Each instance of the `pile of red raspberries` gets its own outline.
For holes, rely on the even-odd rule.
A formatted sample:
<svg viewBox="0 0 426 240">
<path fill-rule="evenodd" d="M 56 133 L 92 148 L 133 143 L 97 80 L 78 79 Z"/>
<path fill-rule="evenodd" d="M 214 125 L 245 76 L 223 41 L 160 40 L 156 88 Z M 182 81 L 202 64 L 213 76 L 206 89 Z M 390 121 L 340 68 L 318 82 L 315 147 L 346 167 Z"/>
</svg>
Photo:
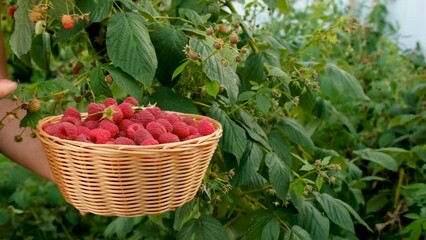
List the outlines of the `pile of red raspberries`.
<svg viewBox="0 0 426 240">
<path fill-rule="evenodd" d="M 152 145 L 184 141 L 212 134 L 216 130 L 210 118 L 204 117 L 201 121 L 195 122 L 191 117 L 182 117 L 177 114 L 164 111 L 157 107 L 136 108 L 140 105 L 134 97 L 127 97 L 122 103 L 118 104 L 116 100 L 112 98 L 107 98 L 101 103 L 89 103 L 87 110 L 87 117 L 83 119 L 79 110 L 73 107 L 68 107 L 59 121 L 55 123 L 45 123 L 41 128 L 48 134 L 64 139 L 99 144 L 140 145 Z"/>
</svg>

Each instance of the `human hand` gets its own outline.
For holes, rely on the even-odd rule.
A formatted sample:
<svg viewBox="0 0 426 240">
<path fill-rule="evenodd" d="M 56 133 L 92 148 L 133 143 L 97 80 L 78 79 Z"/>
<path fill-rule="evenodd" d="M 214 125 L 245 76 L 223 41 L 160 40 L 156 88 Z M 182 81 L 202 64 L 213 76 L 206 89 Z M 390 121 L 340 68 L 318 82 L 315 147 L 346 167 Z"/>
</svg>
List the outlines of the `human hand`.
<svg viewBox="0 0 426 240">
<path fill-rule="evenodd" d="M 17 87 L 17 83 L 7 79 L 0 79 L 0 98 L 4 98 L 5 97 L 12 93 Z"/>
</svg>

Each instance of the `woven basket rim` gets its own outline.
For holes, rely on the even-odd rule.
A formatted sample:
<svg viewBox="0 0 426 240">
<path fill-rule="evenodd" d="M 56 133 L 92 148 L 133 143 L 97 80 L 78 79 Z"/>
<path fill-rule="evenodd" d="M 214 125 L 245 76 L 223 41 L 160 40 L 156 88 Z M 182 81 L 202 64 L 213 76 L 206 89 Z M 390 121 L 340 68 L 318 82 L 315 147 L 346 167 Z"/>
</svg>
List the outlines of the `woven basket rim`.
<svg viewBox="0 0 426 240">
<path fill-rule="evenodd" d="M 210 117 L 201 115 L 185 113 L 176 112 L 172 111 L 164 111 L 164 112 L 177 114 L 181 116 L 190 117 L 196 117 L 200 118 L 207 117 L 212 121 L 215 128 L 215 132 L 205 136 L 201 136 L 193 139 L 182 141 L 170 143 L 161 143 L 153 145 L 133 145 L 111 144 L 100 144 L 83 142 L 72 140 L 63 139 L 49 134 L 45 132 L 42 128 L 43 124 L 48 123 L 55 123 L 59 121 L 64 114 L 59 115 L 49 116 L 45 117 L 39 121 L 36 126 L 37 133 L 39 137 L 48 137 L 55 141 L 81 148 L 90 148 L 95 147 L 99 149 L 105 148 L 105 149 L 125 151 L 126 150 L 153 150 L 157 151 L 161 149 L 165 150 L 168 149 L 173 149 L 190 144 L 190 145 L 194 145 L 194 143 L 202 145 L 204 141 L 213 137 L 221 137 L 221 134 L 217 134 L 223 131 L 222 126 L 218 121 Z M 82 118 L 87 116 L 87 113 L 81 113 Z"/>
</svg>

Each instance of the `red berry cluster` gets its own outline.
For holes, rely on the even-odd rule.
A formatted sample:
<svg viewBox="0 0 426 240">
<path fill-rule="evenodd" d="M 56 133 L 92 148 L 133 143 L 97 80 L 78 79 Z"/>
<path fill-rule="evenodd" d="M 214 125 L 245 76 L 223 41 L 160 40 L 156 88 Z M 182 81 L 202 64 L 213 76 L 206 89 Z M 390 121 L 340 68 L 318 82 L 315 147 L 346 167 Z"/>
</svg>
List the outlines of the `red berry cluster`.
<svg viewBox="0 0 426 240">
<path fill-rule="evenodd" d="M 64 139 L 91 143 L 102 144 L 137 145 L 152 145 L 184 141 L 211 134 L 216 130 L 210 118 L 204 117 L 201 121 L 197 122 L 193 119 L 188 117 L 182 117 L 175 113 L 166 112 L 157 107 L 149 107 L 141 109 L 135 108 L 139 105 L 137 100 L 132 97 L 128 97 L 122 103 L 118 104 L 116 100 L 112 98 L 108 98 L 102 103 L 89 103 L 87 110 L 87 117 L 83 120 L 79 110 L 73 107 L 67 108 L 59 122 L 53 123 L 46 123 L 41 128 L 48 134 Z"/>
</svg>

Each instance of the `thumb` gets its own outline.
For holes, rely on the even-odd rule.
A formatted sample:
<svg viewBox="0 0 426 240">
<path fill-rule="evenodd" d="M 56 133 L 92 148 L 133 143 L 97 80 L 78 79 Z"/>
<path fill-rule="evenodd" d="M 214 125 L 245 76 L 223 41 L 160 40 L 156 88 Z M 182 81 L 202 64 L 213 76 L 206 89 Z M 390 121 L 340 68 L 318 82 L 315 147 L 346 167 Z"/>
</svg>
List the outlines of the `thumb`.
<svg viewBox="0 0 426 240">
<path fill-rule="evenodd" d="M 17 83 L 7 79 L 0 79 L 0 98 L 4 98 L 5 97 L 12 93 L 17 87 Z"/>
</svg>

